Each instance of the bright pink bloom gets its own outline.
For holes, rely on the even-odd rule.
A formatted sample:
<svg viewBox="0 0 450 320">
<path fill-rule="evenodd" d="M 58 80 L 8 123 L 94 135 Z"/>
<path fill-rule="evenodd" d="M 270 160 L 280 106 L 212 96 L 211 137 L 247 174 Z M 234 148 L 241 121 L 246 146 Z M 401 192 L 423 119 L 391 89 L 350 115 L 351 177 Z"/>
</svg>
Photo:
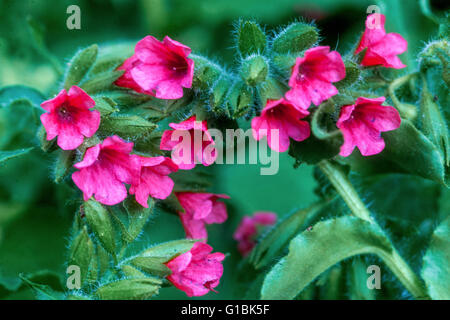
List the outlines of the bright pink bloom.
<svg viewBox="0 0 450 320">
<path fill-rule="evenodd" d="M 166 265 L 172 272 L 167 278 L 175 287 L 185 292 L 189 297 L 196 296 L 201 296 L 206 294 L 210 291 L 217 292 L 213 289 L 218 286 L 221 277 L 223 273 L 223 267 L 222 262 L 226 256 L 221 252 L 212 253 L 212 247 L 206 244 L 197 241 L 193 246 L 191 250 L 169 261 Z"/>
<path fill-rule="evenodd" d="M 196 121 L 196 117 L 195 115 L 180 123 L 170 123 L 169 125 L 173 130 L 166 130 L 161 137 L 160 150 L 172 150 L 172 160 L 177 164 L 180 169 L 189 170 L 195 167 L 196 163 L 201 163 L 206 166 L 212 165 L 217 157 L 217 153 L 214 147 L 215 143 L 208 131 L 206 120 L 200 121 Z"/>
<path fill-rule="evenodd" d="M 385 16 L 382 14 L 375 13 L 368 16 L 366 20 L 366 28 L 355 52 L 357 54 L 367 48 L 367 50 L 360 65 L 367 66 L 374 66 L 381 65 L 387 68 L 395 68 L 397 69 L 406 67 L 397 56 L 407 50 L 407 41 L 400 35 L 396 33 L 390 33 L 386 34 L 384 26 L 385 22 Z"/>
<path fill-rule="evenodd" d="M 289 82 L 290 90 L 286 92 L 285 97 L 299 107 L 306 109 L 310 106 L 311 102 L 318 106 L 324 101 L 337 94 L 338 90 L 330 83 L 339 81 L 345 78 L 345 67 L 342 59 L 340 55 L 337 51 L 330 51 L 329 46 L 319 46 L 307 50 L 304 54 L 304 57 L 298 57 L 294 66 L 292 72 Z"/>
<path fill-rule="evenodd" d="M 238 241 L 238 249 L 242 256 L 247 256 L 256 244 L 255 240 L 255 236 L 257 236 L 258 231 L 257 227 L 273 225 L 277 219 L 277 215 L 272 212 L 258 212 L 251 216 L 244 216 L 240 224 L 234 233 L 233 238 Z"/>
<path fill-rule="evenodd" d="M 133 142 L 127 143 L 117 136 L 113 136 L 107 138 L 101 143 L 87 149 L 82 161 L 74 165 L 79 171 L 74 172 L 72 176 L 73 181 L 83 192 L 85 202 L 95 194 L 95 200 L 106 205 L 114 205 L 124 200 L 127 195 L 127 190 L 124 183 L 137 185 L 139 182 L 141 165 L 139 156 L 130 154 L 133 148 Z"/>
<path fill-rule="evenodd" d="M 207 239 L 207 232 L 204 224 L 222 223 L 228 218 L 227 214 L 226 205 L 222 202 L 216 201 L 220 198 L 225 199 L 229 199 L 229 196 L 222 194 L 202 193 L 184 192 L 177 192 L 176 196 L 185 212 L 178 212 L 186 234 L 186 237 L 192 239 Z"/>
<path fill-rule="evenodd" d="M 194 61 L 187 56 L 192 52 L 190 48 L 166 36 L 161 42 L 152 36 L 147 36 L 136 44 L 135 50 L 135 54 L 124 62 L 122 66 L 117 69 L 126 71 L 116 82 L 116 85 L 133 89 L 139 92 L 149 94 L 162 99 L 180 99 L 183 95 L 183 88 L 191 88 L 194 71 Z"/>
<path fill-rule="evenodd" d="M 47 140 L 51 140 L 58 136 L 57 143 L 63 150 L 71 150 L 75 149 L 82 144 L 84 137 L 90 137 L 96 133 L 100 123 L 100 114 L 98 110 L 88 110 L 95 106 L 95 101 L 85 92 L 80 88 L 76 86 L 72 86 L 67 94 L 65 89 L 61 90 L 59 94 L 54 98 L 46 101 L 41 104 L 42 108 L 49 112 L 40 115 L 41 121 L 47 133 Z"/>
<path fill-rule="evenodd" d="M 385 143 L 379 132 L 391 131 L 399 128 L 402 121 L 398 112 L 393 106 L 382 106 L 381 104 L 385 101 L 385 97 L 381 97 L 374 99 L 359 97 L 356 101 L 354 105 L 343 106 L 340 112 L 339 120 L 337 122 L 337 127 L 342 131 L 344 139 L 344 143 L 341 147 L 340 151 L 340 155 L 345 157 L 350 155 L 356 146 L 357 146 L 363 156 L 368 156 L 380 153 L 385 148 Z"/>
<path fill-rule="evenodd" d="M 302 141 L 306 139 L 310 136 L 310 127 L 308 122 L 299 120 L 306 117 L 310 113 L 305 109 L 299 108 L 290 102 L 282 98 L 279 100 L 267 100 L 266 106 L 262 111 L 260 117 L 254 117 L 251 122 L 253 137 L 259 141 L 263 136 L 267 136 L 267 141 L 270 148 L 278 152 L 284 152 L 289 148 L 290 142 L 289 137 L 297 141 Z M 278 139 L 275 137 L 278 131 Z"/>
<path fill-rule="evenodd" d="M 159 199 L 165 199 L 171 194 L 174 184 L 173 180 L 168 175 L 172 172 L 178 171 L 178 167 L 173 163 L 171 159 L 163 156 L 155 157 L 144 157 L 140 157 L 141 167 L 141 174 L 139 183 L 136 185 L 131 185 L 129 192 L 131 194 L 135 194 L 136 201 L 146 208 L 148 208 L 148 196 Z"/>
</svg>

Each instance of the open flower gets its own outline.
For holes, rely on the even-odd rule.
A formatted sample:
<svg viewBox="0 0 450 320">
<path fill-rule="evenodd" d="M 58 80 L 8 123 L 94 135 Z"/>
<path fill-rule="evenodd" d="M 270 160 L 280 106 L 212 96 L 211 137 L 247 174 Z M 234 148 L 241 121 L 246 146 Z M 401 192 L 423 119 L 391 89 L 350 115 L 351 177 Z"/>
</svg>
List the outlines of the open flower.
<svg viewBox="0 0 450 320">
<path fill-rule="evenodd" d="M 152 95 L 162 99 L 180 99 L 183 95 L 183 88 L 191 88 L 194 70 L 194 61 L 187 56 L 192 52 L 190 48 L 166 36 L 161 43 L 154 36 L 147 36 L 136 44 L 134 55 L 125 61 L 123 65 L 118 68 L 120 70 L 125 70 L 125 72 L 115 83 L 116 85 L 133 89 L 138 92 Z"/>
<path fill-rule="evenodd" d="M 385 148 L 385 142 L 381 136 L 380 132 L 390 131 L 399 128 L 402 121 L 398 112 L 393 106 L 382 106 L 381 104 L 385 101 L 385 97 L 380 97 L 375 99 L 371 99 L 363 97 L 359 97 L 356 101 L 354 105 L 343 106 L 341 110 L 337 126 L 343 133 L 344 143 L 341 147 L 340 151 L 340 155 L 345 157 L 350 155 L 356 146 L 360 151 L 363 156 L 368 156 L 380 153 Z"/>
<path fill-rule="evenodd" d="M 263 136 L 267 136 L 267 140 L 269 147 L 273 150 L 280 152 L 284 152 L 289 148 L 290 142 L 289 138 L 299 141 L 307 139 L 310 134 L 310 127 L 308 122 L 300 120 L 310 114 L 307 110 L 297 107 L 289 101 L 282 99 L 277 100 L 267 100 L 267 105 L 262 111 L 260 117 L 254 117 L 251 122 L 253 137 L 259 141 Z"/>
<path fill-rule="evenodd" d="M 240 224 L 234 233 L 233 238 L 238 241 L 238 250 L 244 257 L 248 255 L 256 244 L 255 239 L 258 233 L 258 227 L 263 226 L 267 226 L 272 225 L 276 222 L 277 218 L 276 214 L 272 212 L 258 212 L 251 216 L 244 216 L 242 219 Z"/>
<path fill-rule="evenodd" d="M 217 153 L 214 147 L 214 141 L 208 131 L 206 120 L 200 121 L 196 121 L 196 117 L 195 115 L 180 123 L 170 123 L 169 125 L 173 130 L 166 130 L 161 137 L 160 150 L 172 150 L 172 160 L 177 164 L 180 169 L 189 170 L 195 167 L 196 163 L 201 163 L 206 166 L 212 165 L 217 157 Z"/>
<path fill-rule="evenodd" d="M 223 273 L 223 267 L 222 262 L 226 256 L 221 252 L 212 253 L 212 247 L 206 244 L 200 242 L 196 242 L 190 251 L 180 255 L 166 263 L 166 266 L 173 272 L 167 278 L 175 287 L 185 292 L 189 297 L 196 296 L 201 296 L 206 294 L 210 291 L 215 291 L 214 288 L 218 286 L 221 277 Z"/>
<path fill-rule="evenodd" d="M 304 109 L 308 108 L 311 102 L 318 106 L 324 101 L 337 94 L 338 90 L 331 84 L 345 78 L 345 67 L 342 59 L 340 55 L 337 51 L 330 51 L 329 46 L 319 46 L 306 50 L 303 57 L 298 57 L 294 66 L 292 72 L 289 82 L 290 90 L 286 92 L 285 97 L 296 105 Z"/>
<path fill-rule="evenodd" d="M 168 175 L 172 172 L 178 171 L 178 167 L 173 163 L 171 159 L 163 156 L 155 157 L 144 157 L 140 156 L 141 168 L 141 174 L 139 182 L 137 185 L 130 185 L 129 193 L 135 195 L 136 201 L 144 207 L 148 208 L 148 196 L 159 199 L 165 199 L 171 194 L 174 184 L 173 180 Z"/>
<path fill-rule="evenodd" d="M 95 195 L 95 200 L 106 205 L 114 205 L 124 200 L 127 195 L 127 190 L 124 184 L 139 184 L 141 165 L 139 156 L 129 154 L 132 150 L 133 146 L 132 142 L 127 143 L 117 136 L 113 136 L 107 138 L 101 143 L 87 149 L 82 161 L 74 165 L 79 171 L 74 172 L 72 176 L 73 181 L 83 192 L 85 202 L 93 195 Z"/>
<path fill-rule="evenodd" d="M 47 133 L 47 140 L 51 140 L 58 136 L 57 143 L 63 150 L 74 150 L 82 144 L 84 137 L 90 137 L 96 133 L 100 123 L 100 114 L 98 110 L 88 110 L 95 106 L 95 101 L 85 92 L 80 88 L 76 86 L 72 86 L 67 94 L 65 89 L 61 90 L 59 94 L 54 98 L 46 101 L 41 104 L 42 108 L 49 112 L 40 115 L 41 121 Z"/>
<path fill-rule="evenodd" d="M 192 239 L 202 239 L 206 240 L 208 235 L 206 229 L 205 224 L 222 223 L 228 218 L 227 214 L 226 205 L 222 202 L 216 200 L 221 199 L 229 199 L 229 196 L 222 194 L 202 193 L 184 192 L 177 192 L 176 196 L 184 210 L 184 212 L 178 212 L 186 234 L 186 237 Z"/>
<path fill-rule="evenodd" d="M 368 16 L 366 20 L 366 27 L 359 44 L 355 52 L 357 54 L 365 49 L 367 49 L 361 62 L 361 65 L 366 66 L 374 66 L 381 65 L 388 68 L 402 68 L 406 67 L 401 61 L 397 55 L 401 54 L 407 50 L 407 41 L 400 35 L 396 33 L 390 33 L 386 34 L 384 26 L 385 22 L 385 17 L 383 14 L 375 13 Z"/>
</svg>

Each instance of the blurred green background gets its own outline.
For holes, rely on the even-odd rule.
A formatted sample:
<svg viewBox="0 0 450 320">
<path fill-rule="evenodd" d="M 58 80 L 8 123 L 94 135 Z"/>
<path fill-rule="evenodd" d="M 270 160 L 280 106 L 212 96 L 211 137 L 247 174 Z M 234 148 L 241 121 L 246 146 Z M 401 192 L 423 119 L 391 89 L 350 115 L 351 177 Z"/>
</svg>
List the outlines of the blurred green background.
<svg viewBox="0 0 450 320">
<path fill-rule="evenodd" d="M 283 25 L 299 19 L 309 21 L 314 20 L 321 30 L 322 44 L 328 45 L 344 54 L 356 44 L 363 29 L 367 7 L 376 3 L 387 16 L 387 30 L 401 33 L 409 41 L 409 51 L 404 57 L 413 69 L 416 54 L 430 36 L 433 24 L 420 13 L 418 1 L 412 0 L 377 1 L 373 0 L 316 0 L 312 1 L 290 0 L 98 0 L 0 0 L 0 86 L 19 84 L 35 87 L 47 98 L 60 89 L 61 70 L 77 49 L 95 43 L 101 44 L 128 41 L 135 42 L 149 33 L 159 38 L 167 35 L 191 47 L 194 52 L 205 54 L 225 64 L 232 70 L 235 57 L 233 31 L 233 24 L 238 18 L 254 19 L 266 27 L 268 33 L 276 31 Z M 22 158 L 11 160 L 0 166 L 0 285 L 0 298 L 34 298 L 27 288 L 6 296 L 5 288 L 16 285 L 18 275 L 43 269 L 54 270 L 63 277 L 65 253 L 70 226 L 79 196 L 72 192 L 70 179 L 66 184 L 54 185 L 51 180 L 51 168 L 55 159 L 36 149 Z M 211 299 L 234 299 L 233 286 L 235 271 L 240 260 L 235 243 L 231 237 L 241 217 L 259 210 L 274 211 L 281 216 L 297 208 L 307 206 L 315 200 L 312 168 L 303 165 L 298 169 L 293 169 L 293 161 L 286 153 L 280 155 L 280 170 L 276 176 L 260 176 L 258 165 L 217 165 L 208 169 L 214 176 L 214 192 L 229 194 L 229 220 L 222 225 L 209 225 L 210 243 L 215 249 L 229 254 L 225 262 L 225 273 L 216 295 L 212 293 L 202 298 Z M 17 108 L 17 114 L 11 115 L 0 109 L 0 150 L 11 150 L 37 143 L 35 136 L 37 121 Z M 157 211 L 140 240 L 142 245 L 184 237 L 184 233 L 178 217 Z M 81 10 L 81 30 L 69 30 L 66 26 L 67 6 L 77 4 Z M 185 294 L 173 288 L 162 289 L 158 299 L 186 299 Z M 446 1 L 431 1 L 433 10 L 447 9 Z"/>
</svg>

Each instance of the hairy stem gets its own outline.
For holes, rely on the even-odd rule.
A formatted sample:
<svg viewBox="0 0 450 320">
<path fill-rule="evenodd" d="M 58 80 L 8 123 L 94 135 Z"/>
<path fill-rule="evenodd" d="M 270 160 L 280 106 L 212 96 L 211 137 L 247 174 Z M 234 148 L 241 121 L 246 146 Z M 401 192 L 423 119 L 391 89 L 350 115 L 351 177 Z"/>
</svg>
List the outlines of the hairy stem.
<svg viewBox="0 0 450 320">
<path fill-rule="evenodd" d="M 412 119 L 416 118 L 417 114 L 417 108 L 412 105 L 403 103 L 399 100 L 395 94 L 395 90 L 399 88 L 405 84 L 417 75 L 417 73 L 413 73 L 406 75 L 393 80 L 388 87 L 387 92 L 389 96 L 392 100 L 395 106 L 402 116 L 404 118 L 408 119 Z"/>
<path fill-rule="evenodd" d="M 318 165 L 323 172 L 340 195 L 349 207 L 353 214 L 358 217 L 376 225 L 381 230 L 377 223 L 370 215 L 369 211 L 360 198 L 352 184 L 342 170 L 338 166 L 327 160 L 323 160 Z M 427 297 L 426 290 L 421 279 L 417 276 L 393 246 L 391 254 L 381 253 L 380 255 L 383 260 L 405 287 L 415 298 L 422 299 Z"/>
<path fill-rule="evenodd" d="M 354 215 L 364 220 L 374 223 L 374 220 L 371 218 L 370 213 L 362 201 L 359 197 L 356 191 L 351 183 L 348 179 L 345 174 L 340 168 L 328 161 L 324 160 L 319 163 L 319 167 L 324 173 L 330 181 L 337 191 L 347 204 L 351 210 Z"/>
</svg>

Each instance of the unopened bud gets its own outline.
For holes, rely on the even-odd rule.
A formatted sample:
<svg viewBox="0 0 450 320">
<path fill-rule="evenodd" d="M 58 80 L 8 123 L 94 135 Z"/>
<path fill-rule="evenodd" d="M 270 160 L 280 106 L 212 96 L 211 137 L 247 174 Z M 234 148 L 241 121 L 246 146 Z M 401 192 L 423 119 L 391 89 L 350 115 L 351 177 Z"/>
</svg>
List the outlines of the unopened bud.
<svg viewBox="0 0 450 320">
<path fill-rule="evenodd" d="M 290 25 L 282 31 L 277 35 L 275 37 L 273 43 L 273 49 L 276 53 L 283 54 L 294 53 L 298 53 L 311 47 L 318 41 L 319 34 L 317 28 L 311 25 L 297 22 Z"/>
<path fill-rule="evenodd" d="M 255 55 L 247 58 L 243 60 L 240 73 L 242 78 L 248 86 L 256 86 L 260 84 L 266 80 L 269 70 L 269 66 L 265 58 L 259 55 Z"/>
</svg>

